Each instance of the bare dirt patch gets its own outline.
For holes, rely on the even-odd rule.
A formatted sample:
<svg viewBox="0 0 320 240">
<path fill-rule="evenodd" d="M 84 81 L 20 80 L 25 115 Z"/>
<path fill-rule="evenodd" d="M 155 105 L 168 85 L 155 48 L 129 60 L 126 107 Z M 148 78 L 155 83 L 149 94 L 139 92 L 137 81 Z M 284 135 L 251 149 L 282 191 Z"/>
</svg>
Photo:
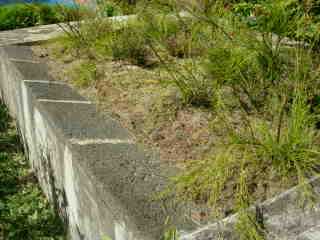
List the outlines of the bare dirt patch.
<svg viewBox="0 0 320 240">
<path fill-rule="evenodd" d="M 160 68 L 150 69 L 146 69 L 120 61 L 115 61 L 107 60 L 96 63 L 94 71 L 94 78 L 91 83 L 85 86 L 79 86 L 79 74 L 82 64 L 87 63 L 89 59 L 79 59 L 66 52 L 64 48 L 56 42 L 52 42 L 46 44 L 33 46 L 33 50 L 36 57 L 48 64 L 50 73 L 55 79 L 67 82 L 79 90 L 79 92 L 97 104 L 99 110 L 105 114 L 110 114 L 117 119 L 136 136 L 137 140 L 145 145 L 159 150 L 161 159 L 170 164 L 179 165 L 190 159 L 200 159 L 210 152 L 214 143 L 214 139 L 210 131 L 210 121 L 212 117 L 212 113 L 207 109 L 182 106 L 181 97 L 176 89 L 167 84 L 166 74 Z"/>
</svg>

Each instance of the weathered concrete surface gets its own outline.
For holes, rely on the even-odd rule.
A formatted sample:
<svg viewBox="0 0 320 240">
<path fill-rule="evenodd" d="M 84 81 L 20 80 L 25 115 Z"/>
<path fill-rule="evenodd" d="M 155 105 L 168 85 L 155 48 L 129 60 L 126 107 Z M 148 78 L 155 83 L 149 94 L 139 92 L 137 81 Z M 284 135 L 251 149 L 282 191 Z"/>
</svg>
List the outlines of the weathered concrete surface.
<svg viewBox="0 0 320 240">
<path fill-rule="evenodd" d="M 157 155 L 151 152 L 147 152 L 136 144 L 129 132 L 121 127 L 118 122 L 109 117 L 103 117 L 98 114 L 93 104 L 85 99 L 66 84 L 54 81 L 47 73 L 42 63 L 34 62 L 27 47 L 11 46 L 0 48 L 0 82 L 1 98 L 9 108 L 11 115 L 15 117 L 18 125 L 32 166 L 46 195 L 67 224 L 71 238 L 76 240 L 84 239 L 93 240 L 108 237 L 114 240 L 140 240 L 159 239 L 162 232 L 167 213 L 161 208 L 165 202 L 154 201 L 151 196 L 160 191 L 165 183 L 161 176 L 162 170 Z"/>
</svg>

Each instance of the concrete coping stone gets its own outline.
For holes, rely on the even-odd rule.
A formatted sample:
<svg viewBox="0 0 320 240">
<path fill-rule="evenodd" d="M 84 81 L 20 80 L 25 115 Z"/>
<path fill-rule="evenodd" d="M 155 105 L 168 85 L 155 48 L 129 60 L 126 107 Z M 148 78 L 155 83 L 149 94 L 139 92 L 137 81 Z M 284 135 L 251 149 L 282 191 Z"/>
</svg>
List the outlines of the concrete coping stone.
<svg viewBox="0 0 320 240">
<path fill-rule="evenodd" d="M 33 61 L 33 55 L 32 51 L 29 46 L 25 46 L 7 45 L 9 46 L 5 46 L 4 48 L 8 57 L 12 59 L 29 60 Z"/>
<path fill-rule="evenodd" d="M 25 79 L 24 84 L 29 88 L 36 99 L 45 101 L 46 100 L 48 101 L 53 100 L 60 101 L 58 100 L 65 101 L 69 100 L 72 101 L 84 101 L 89 102 L 76 91 L 67 85 L 65 84 L 61 84 L 55 81 L 38 81 L 26 80 Z"/>
<path fill-rule="evenodd" d="M 84 101 L 85 105 L 80 102 L 66 101 L 52 101 L 40 100 L 38 103 L 41 109 L 47 114 L 48 118 L 52 125 L 61 130 L 62 134 L 68 139 L 76 139 L 80 140 L 95 139 L 119 139 L 123 140 L 132 139 L 132 137 L 127 130 L 123 129 L 119 123 L 110 117 L 102 116 L 98 113 L 94 105 Z"/>
<path fill-rule="evenodd" d="M 153 198 L 166 184 L 166 178 L 159 177 L 159 174 L 166 172 L 161 166 L 158 155 L 151 152 L 146 151 L 140 146 L 136 144 L 121 142 L 119 144 L 109 143 L 98 144 L 93 142 L 85 145 L 72 144 L 71 150 L 75 153 L 74 158 L 88 173 L 96 184 L 96 186 L 102 186 L 97 190 L 102 198 L 107 193 L 112 193 L 114 198 L 120 202 L 112 204 L 114 215 L 121 219 L 129 215 L 133 217 L 134 221 L 140 232 L 152 239 L 156 236 L 160 237 L 166 217 L 162 206 L 159 201 L 154 201 Z"/>
<path fill-rule="evenodd" d="M 10 59 L 10 60 L 16 67 L 22 76 L 22 79 L 27 80 L 54 80 L 52 76 L 49 75 L 46 64 L 33 61 L 28 61 L 17 59 Z"/>
</svg>

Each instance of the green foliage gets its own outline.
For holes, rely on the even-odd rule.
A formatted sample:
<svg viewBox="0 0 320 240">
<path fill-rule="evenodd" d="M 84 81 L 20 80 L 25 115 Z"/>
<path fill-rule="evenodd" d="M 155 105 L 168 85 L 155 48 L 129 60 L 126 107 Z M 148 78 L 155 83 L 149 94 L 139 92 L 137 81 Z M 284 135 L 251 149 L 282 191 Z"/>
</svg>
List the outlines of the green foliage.
<svg viewBox="0 0 320 240">
<path fill-rule="evenodd" d="M 227 149 L 226 151 L 220 152 L 216 151 L 215 155 L 212 156 L 203 160 L 191 161 L 187 165 L 184 173 L 178 176 L 173 179 L 175 193 L 180 200 L 186 201 L 190 200 L 200 204 L 209 203 L 209 204 L 218 208 L 217 204 L 219 200 L 219 197 L 224 187 L 226 182 L 230 176 L 232 172 L 233 167 L 236 166 L 236 161 L 231 153 L 231 149 Z"/>
<path fill-rule="evenodd" d="M 243 107 L 248 109 L 252 108 L 257 110 L 271 93 L 274 86 L 278 86 L 282 75 L 285 69 L 284 64 L 286 60 L 286 50 L 279 47 L 280 38 L 278 42 L 274 43 L 271 36 L 265 35 L 262 41 L 256 38 L 248 36 L 241 36 L 239 32 L 238 39 L 233 38 L 233 42 L 226 39 L 219 39 L 216 43 L 216 47 L 212 48 L 208 51 L 208 60 L 206 64 L 206 68 L 208 72 L 216 82 L 218 86 L 229 86 L 232 90 L 234 94 L 242 103 Z"/>
<path fill-rule="evenodd" d="M 264 238 L 264 230 L 255 215 L 247 209 L 253 202 L 256 185 L 260 183 L 259 178 L 279 181 L 285 184 L 289 181 L 296 181 L 302 192 L 309 200 L 313 200 L 312 186 L 307 184 L 307 179 L 318 172 L 319 150 L 319 135 L 316 129 L 316 121 L 317 117 L 310 108 L 309 98 L 313 99 L 317 95 L 317 91 L 311 87 L 318 84 L 317 77 L 319 73 L 318 60 L 314 59 L 310 49 L 303 48 L 298 44 L 293 47 L 287 47 L 284 43 L 283 37 L 289 35 L 296 27 L 299 20 L 292 11 L 287 11 L 288 4 L 281 1 L 265 3 L 259 10 L 254 4 L 255 11 L 260 11 L 259 16 L 255 20 L 255 28 L 259 33 L 254 32 L 237 17 L 228 18 L 224 13 L 223 26 L 212 17 L 207 17 L 205 13 L 199 16 L 203 25 L 211 25 L 214 30 L 211 39 L 213 44 L 207 48 L 207 52 L 198 63 L 198 69 L 205 69 L 204 74 L 216 91 L 216 98 L 218 102 L 216 110 L 217 120 L 214 124 L 219 124 L 213 129 L 216 136 L 223 136 L 215 146 L 212 155 L 202 160 L 191 161 L 187 163 L 183 172 L 173 180 L 173 191 L 180 200 L 206 204 L 215 210 L 217 215 L 221 215 L 221 207 L 225 194 L 234 193 L 230 200 L 233 204 L 232 210 L 238 213 L 237 229 L 240 239 L 260 240 Z M 235 124 L 234 117 L 238 119 Z M 188 72 L 190 77 L 193 72 Z"/>
<path fill-rule="evenodd" d="M 290 6 L 290 1 L 266 1 L 260 5 L 256 5 L 254 10 L 256 14 L 257 29 L 261 32 L 273 33 L 281 36 L 285 36 L 292 32 L 295 27 L 296 23 L 295 19 L 294 10 Z"/>
<path fill-rule="evenodd" d="M 95 63 L 91 62 L 85 62 L 81 64 L 80 65 L 80 66 L 73 70 L 73 80 L 74 84 L 80 87 L 88 87 L 92 85 L 95 81 L 97 78 L 97 67 Z"/>
<path fill-rule="evenodd" d="M 169 69 L 173 84 L 177 86 L 180 91 L 182 98 L 184 104 L 190 104 L 196 106 L 209 107 L 213 106 L 216 99 L 216 94 L 219 90 L 217 84 L 216 86 L 210 77 L 209 77 L 197 62 L 193 61 L 187 61 L 182 64 L 178 65 L 173 65 L 174 68 Z"/>
<path fill-rule="evenodd" d="M 183 172 L 173 180 L 173 190 L 179 200 L 184 201 L 191 201 L 201 204 L 209 205 L 217 216 L 221 215 L 221 204 L 227 191 L 236 191 L 231 200 L 234 205 L 233 210 L 238 213 L 237 231 L 241 239 L 252 240 L 263 239 L 264 232 L 255 215 L 248 209 L 252 201 L 252 183 L 259 184 L 260 180 L 256 178 L 275 180 L 285 183 L 290 179 L 296 178 L 303 197 L 311 204 L 314 197 L 314 193 L 311 186 L 307 183 L 307 179 L 317 173 L 320 150 L 318 143 L 319 135 L 315 127 L 314 117 L 310 113 L 303 90 L 296 90 L 289 112 L 283 114 L 283 105 L 278 106 L 278 110 L 273 114 L 278 116 L 271 116 L 272 122 L 247 116 L 246 125 L 235 129 L 230 122 L 220 127 L 227 130 L 230 135 L 229 140 L 216 146 L 214 154 L 210 157 L 203 160 L 190 161 Z M 219 121 L 228 121 L 222 117 Z"/>
<path fill-rule="evenodd" d="M 16 133 L 12 126 L 7 125 L 5 131 L 1 132 L 0 137 L 1 146 L 0 161 L 0 225 L 4 239 L 12 240 L 29 239 L 53 239 L 60 240 L 64 239 L 64 228 L 60 220 L 55 214 L 50 205 L 41 192 L 33 175 L 30 171 L 26 160 L 17 146 L 19 143 L 17 140 Z M 7 121 L 9 120 L 6 114 L 3 114 L 4 118 L 1 118 L 1 121 Z M 1 112 L 5 112 L 4 106 L 1 106 Z M 16 139 L 16 141 L 9 141 L 9 139 Z"/>
<path fill-rule="evenodd" d="M 7 108 L 3 106 L 3 107 L 0 108 L 0 132 L 1 132 L 5 131 L 8 127 L 9 121 L 9 116 Z"/>
<path fill-rule="evenodd" d="M 32 8 L 26 7 L 26 5 L 18 4 L 19 5 L 12 6 L 12 5 L 1 7 L 0 12 L 0 20 L 1 24 L 0 28 L 1 30 L 14 29 L 20 27 L 27 27 L 36 25 L 39 21 L 39 14 L 35 12 Z"/>
<path fill-rule="evenodd" d="M 172 224 L 172 220 L 170 216 L 168 216 L 165 222 L 165 227 L 166 229 L 162 237 L 161 236 L 161 240 L 179 240 L 179 234 L 177 228 Z"/>
<path fill-rule="evenodd" d="M 141 14 L 141 20 L 145 23 L 144 28 L 144 33 L 145 37 L 153 44 L 168 54 L 173 57 L 184 58 L 190 57 L 199 56 L 203 53 L 205 43 L 208 38 L 208 32 L 206 28 L 193 18 L 189 17 L 183 17 L 178 14 L 174 16 L 172 13 L 164 14 L 155 13 L 154 10 L 147 10 Z"/>
<path fill-rule="evenodd" d="M 70 7 L 58 6 L 54 6 L 43 4 L 11 4 L 6 6 L 2 6 L 0 9 L 0 30 L 6 30 L 33 26 L 43 24 L 49 24 L 67 21 L 69 20 L 71 15 L 74 15 L 75 9 Z"/>
<path fill-rule="evenodd" d="M 68 27 L 64 29 L 67 35 L 65 43 L 70 48 L 76 51 L 78 55 L 89 57 L 91 59 L 104 59 L 112 57 L 115 60 L 123 60 L 139 66 L 148 66 L 153 64 L 152 59 L 152 53 L 147 44 L 147 40 L 144 36 L 142 31 L 144 24 L 140 23 L 135 20 L 131 20 L 126 24 L 112 22 L 98 17 L 96 19 L 83 23 L 79 22 L 75 25 L 68 25 Z"/>
<path fill-rule="evenodd" d="M 255 2 L 245 1 L 234 5 L 233 8 L 234 13 L 242 18 L 246 23 L 262 32 L 272 32 L 282 36 L 286 36 L 311 43 L 317 48 L 319 47 L 320 37 L 318 29 L 320 25 L 319 4 L 315 1 L 305 1 L 295 0 L 285 1 L 287 0 L 273 1 L 266 0 Z"/>
<path fill-rule="evenodd" d="M 312 175 L 316 172 L 317 163 L 320 153 L 316 142 L 319 138 L 318 134 L 315 128 L 314 118 L 310 113 L 306 102 L 306 98 L 300 92 L 296 92 L 288 116 L 286 123 L 281 123 L 286 127 L 279 126 L 276 133 L 268 126 L 266 124 L 258 125 L 256 128 L 258 137 L 257 140 L 261 145 L 255 148 L 260 159 L 270 159 L 272 165 L 281 177 L 298 176 L 298 178 L 303 180 L 304 177 Z"/>
<path fill-rule="evenodd" d="M 98 6 L 97 12 L 100 16 L 105 17 L 110 17 L 120 15 L 121 11 L 121 10 L 115 3 L 108 1 L 103 0 L 99 0 L 98 2 L 97 0 L 97 8 Z"/>
<path fill-rule="evenodd" d="M 179 236 L 177 232 L 177 229 L 175 228 L 171 228 L 167 230 L 164 235 L 162 239 L 163 240 L 179 240 Z"/>
<path fill-rule="evenodd" d="M 109 50 L 108 44 L 106 41 L 109 37 L 112 31 L 112 27 L 110 21 L 109 21 L 98 16 L 99 17 L 94 18 L 90 18 L 85 21 L 78 21 L 74 24 L 70 23 L 66 23 L 65 25 L 60 25 L 65 34 L 65 37 L 60 38 L 60 42 L 68 49 L 68 52 L 75 53 L 77 57 L 81 56 L 85 56 L 91 59 L 96 59 L 100 55 L 104 56 Z"/>
<path fill-rule="evenodd" d="M 174 15 L 172 12 L 160 14 L 157 14 L 152 10 L 153 4 L 148 9 L 139 16 L 143 23 L 142 34 L 146 41 L 147 46 L 152 50 L 152 57 L 156 59 L 159 64 L 167 71 L 170 78 L 166 81 L 176 86 L 179 90 L 184 104 L 208 107 L 211 107 L 215 97 L 214 83 L 199 63 L 201 60 L 199 56 L 203 55 L 208 46 L 210 35 L 210 30 L 200 22 L 191 17 L 181 16 L 180 13 Z M 176 60 L 178 59 L 185 59 L 183 60 Z"/>
<path fill-rule="evenodd" d="M 108 3 L 110 5 L 114 6 L 121 11 L 122 15 L 127 15 L 134 14 L 139 10 L 141 6 L 142 9 L 145 1 L 143 0 L 108 0 L 104 2 Z"/>
<path fill-rule="evenodd" d="M 240 168 L 240 172 L 237 185 L 236 194 L 236 206 L 238 214 L 238 220 L 236 224 L 236 230 L 239 234 L 240 240 L 264 240 L 264 231 L 263 226 L 259 225 L 259 222 L 254 213 L 247 211 L 250 206 L 250 194 L 248 188 L 247 178 L 248 173 L 244 167 L 244 161 Z"/>
<path fill-rule="evenodd" d="M 114 30 L 109 41 L 111 51 L 112 55 L 115 60 L 127 60 L 133 64 L 137 65 L 144 66 L 148 64 L 148 58 L 151 54 L 151 52 L 147 45 L 146 40 L 142 34 L 141 28 L 143 28 L 143 24 L 140 24 L 136 21 L 132 21 L 127 24 L 119 29 Z"/>
</svg>

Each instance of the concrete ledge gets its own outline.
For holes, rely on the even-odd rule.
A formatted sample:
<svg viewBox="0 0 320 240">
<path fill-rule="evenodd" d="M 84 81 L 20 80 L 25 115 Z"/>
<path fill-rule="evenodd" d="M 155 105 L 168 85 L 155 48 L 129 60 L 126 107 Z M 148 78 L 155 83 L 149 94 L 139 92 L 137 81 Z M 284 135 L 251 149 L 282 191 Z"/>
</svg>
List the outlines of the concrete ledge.
<svg viewBox="0 0 320 240">
<path fill-rule="evenodd" d="M 49 121 L 53 127 L 60 130 L 64 137 L 71 139 L 87 140 L 88 139 L 96 139 L 97 141 L 102 139 L 116 139 L 127 140 L 132 138 L 129 133 L 129 132 L 122 128 L 119 123 L 111 118 L 101 117 L 97 112 L 94 104 L 89 104 L 85 101 L 81 103 L 82 102 L 54 102 L 43 100 L 39 100 L 39 109 L 41 109 L 43 113 L 45 113 Z"/>
<path fill-rule="evenodd" d="M 10 58 L 10 60 L 15 66 L 21 75 L 23 80 L 53 80 L 53 79 L 48 73 L 47 66 L 43 63 L 28 60 L 14 59 Z"/>
<path fill-rule="evenodd" d="M 5 50 L 8 57 L 9 58 L 25 60 L 33 60 L 33 56 L 32 50 L 27 46 L 23 46 L 9 45 L 2 48 L 6 49 Z M 1 35 L 1 31 L 0 33 Z"/>
<path fill-rule="evenodd" d="M 59 82 L 51 81 L 45 81 L 29 80 L 25 80 L 24 83 L 25 84 L 27 88 L 29 88 L 32 92 L 36 99 L 50 100 L 73 101 L 87 101 L 87 100 L 70 87 Z"/>
</svg>

